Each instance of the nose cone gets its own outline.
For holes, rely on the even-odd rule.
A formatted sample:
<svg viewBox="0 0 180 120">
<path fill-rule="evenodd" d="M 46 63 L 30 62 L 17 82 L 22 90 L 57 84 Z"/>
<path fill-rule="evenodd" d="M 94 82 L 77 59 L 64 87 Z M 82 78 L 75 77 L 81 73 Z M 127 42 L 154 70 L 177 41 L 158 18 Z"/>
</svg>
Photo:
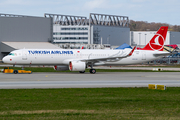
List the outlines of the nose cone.
<svg viewBox="0 0 180 120">
<path fill-rule="evenodd" d="M 8 63 L 7 58 L 8 57 L 5 57 L 2 59 L 3 63 Z"/>
</svg>

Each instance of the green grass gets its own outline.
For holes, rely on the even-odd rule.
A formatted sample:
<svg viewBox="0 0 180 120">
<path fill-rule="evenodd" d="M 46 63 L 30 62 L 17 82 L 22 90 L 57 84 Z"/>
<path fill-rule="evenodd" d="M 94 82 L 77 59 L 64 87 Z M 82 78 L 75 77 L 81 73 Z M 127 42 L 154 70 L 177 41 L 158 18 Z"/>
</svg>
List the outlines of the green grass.
<svg viewBox="0 0 180 120">
<path fill-rule="evenodd" d="M 138 70 L 124 69 L 96 69 L 96 72 L 180 72 L 180 71 L 173 71 L 167 70 L 159 71 L 145 70 Z M 29 70 L 33 72 L 73 72 L 71 73 L 76 72 L 78 73 L 78 71 L 68 71 L 70 70 L 62 71 L 57 71 L 52 68 L 46 67 L 25 67 L 24 70 Z M 20 67 L 11 67 L 11 69 L 19 70 L 23 69 Z M 84 70 L 87 72 L 89 72 L 89 69 Z M 0 67 L 0 69 L 3 69 L 3 67 Z"/>
<path fill-rule="evenodd" d="M 114 119 L 112 120 L 121 119 L 133 119 L 137 120 L 142 119 L 162 119 L 160 120 L 169 119 L 179 119 L 180 115 L 180 88 L 168 88 L 164 91 L 158 90 L 152 90 L 145 88 L 70 88 L 66 89 L 8 89 L 0 89 L 0 119 L 23 119 L 27 120 L 28 119 L 32 120 L 41 119 L 83 119 Z"/>
</svg>

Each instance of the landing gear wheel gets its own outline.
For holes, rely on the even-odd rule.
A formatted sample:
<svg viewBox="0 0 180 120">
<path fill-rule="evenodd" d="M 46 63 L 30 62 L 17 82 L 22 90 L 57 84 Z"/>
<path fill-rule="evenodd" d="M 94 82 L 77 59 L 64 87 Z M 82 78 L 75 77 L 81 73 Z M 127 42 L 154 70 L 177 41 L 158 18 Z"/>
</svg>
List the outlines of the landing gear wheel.
<svg viewBox="0 0 180 120">
<path fill-rule="evenodd" d="M 79 73 L 85 73 L 85 71 L 79 71 Z"/>
<path fill-rule="evenodd" d="M 96 70 L 94 69 L 90 69 L 90 73 L 95 74 L 96 72 Z"/>
</svg>

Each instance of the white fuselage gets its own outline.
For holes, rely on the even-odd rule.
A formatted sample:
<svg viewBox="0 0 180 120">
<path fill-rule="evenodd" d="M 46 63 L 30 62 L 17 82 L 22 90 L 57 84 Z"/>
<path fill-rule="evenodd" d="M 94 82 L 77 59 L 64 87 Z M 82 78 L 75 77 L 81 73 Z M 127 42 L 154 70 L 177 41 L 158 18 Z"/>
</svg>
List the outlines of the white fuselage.
<svg viewBox="0 0 180 120">
<path fill-rule="evenodd" d="M 106 58 L 123 54 L 124 53 L 128 53 L 132 50 L 131 49 L 117 50 L 101 50 L 77 49 L 22 49 L 20 50 L 16 50 L 11 52 L 11 55 L 8 55 L 3 58 L 3 62 L 15 65 L 68 65 L 69 63 L 69 61 L 77 60 L 90 59 L 97 58 L 95 59 L 102 58 Z M 131 56 L 124 58 L 119 59 L 114 61 L 104 61 L 95 63 L 94 65 L 119 65 L 136 64 L 151 61 L 155 59 L 157 59 L 160 57 L 156 57 L 152 54 L 157 53 L 164 53 L 163 51 L 159 51 L 141 50 L 135 50 Z"/>
</svg>

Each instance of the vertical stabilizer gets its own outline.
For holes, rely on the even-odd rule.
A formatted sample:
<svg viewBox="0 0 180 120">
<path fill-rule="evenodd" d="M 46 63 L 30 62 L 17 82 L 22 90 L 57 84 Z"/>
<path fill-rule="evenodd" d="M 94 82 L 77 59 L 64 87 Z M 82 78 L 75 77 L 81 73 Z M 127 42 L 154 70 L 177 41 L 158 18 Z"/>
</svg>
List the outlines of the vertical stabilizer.
<svg viewBox="0 0 180 120">
<path fill-rule="evenodd" d="M 168 29 L 168 26 L 162 26 L 153 37 L 147 45 L 143 48 L 140 50 L 154 50 L 152 51 L 156 50 L 159 51 L 163 51 L 165 41 Z"/>
</svg>

